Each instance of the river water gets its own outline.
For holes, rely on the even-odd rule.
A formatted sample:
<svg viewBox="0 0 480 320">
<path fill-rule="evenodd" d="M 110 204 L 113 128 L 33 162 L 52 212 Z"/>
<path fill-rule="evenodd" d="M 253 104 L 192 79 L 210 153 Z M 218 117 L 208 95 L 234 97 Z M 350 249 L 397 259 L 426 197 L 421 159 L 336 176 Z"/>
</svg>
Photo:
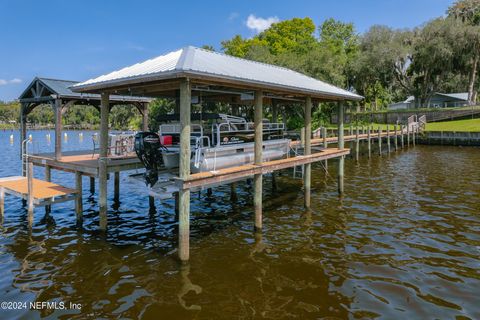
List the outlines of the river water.
<svg viewBox="0 0 480 320">
<path fill-rule="evenodd" d="M 177 230 L 172 202 L 157 203 L 156 210 L 149 210 L 147 195 L 129 181 L 127 172 L 121 174 L 121 203 L 114 204 L 110 193 L 109 229 L 106 235 L 98 233 L 97 194 L 89 195 L 88 180 L 84 179 L 84 227 L 76 227 L 73 202 L 54 205 L 48 217 L 42 208 L 36 209 L 32 230 L 27 227 L 26 211 L 19 199 L 7 196 L 5 217 L 0 232 L 0 300 L 11 302 L 58 302 L 81 304 L 81 310 L 29 310 L 0 310 L 1 319 L 72 318 L 216 319 L 319 319 L 369 318 L 398 319 L 480 319 L 480 148 L 417 146 L 408 150 L 373 158 L 361 157 L 359 165 L 347 158 L 345 172 L 345 196 L 340 200 L 336 191 L 336 161 L 330 161 L 328 175 L 318 163 L 312 167 L 312 210 L 307 212 L 303 207 L 302 181 L 285 172 L 276 178 L 277 188 L 272 188 L 271 177 L 264 177 L 264 229 L 262 235 L 253 233 L 252 189 L 248 184 L 239 182 L 237 200 L 232 202 L 229 187 L 216 188 L 210 198 L 205 192 L 192 194 L 191 233 L 191 258 L 189 266 L 181 266 L 176 259 Z M 9 143 L 9 131 L 0 133 L 1 162 L 0 176 L 20 174 L 18 134 L 14 133 L 14 144 Z M 71 130 L 63 147 L 67 150 L 91 148 L 91 132 L 85 132 L 83 138 Z M 32 132 L 35 150 L 53 151 L 44 131 Z M 53 172 L 53 181 L 68 186 L 74 186 L 73 174 Z M 43 177 L 42 169 L 35 170 L 36 177 Z"/>
</svg>

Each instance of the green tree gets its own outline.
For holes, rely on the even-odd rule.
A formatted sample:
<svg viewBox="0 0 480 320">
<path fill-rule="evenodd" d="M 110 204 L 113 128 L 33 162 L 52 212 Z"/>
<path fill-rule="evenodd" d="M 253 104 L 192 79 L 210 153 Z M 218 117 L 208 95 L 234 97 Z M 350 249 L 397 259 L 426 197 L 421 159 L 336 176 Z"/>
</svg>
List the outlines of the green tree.
<svg viewBox="0 0 480 320">
<path fill-rule="evenodd" d="M 462 43 L 457 43 L 462 51 L 458 56 L 459 66 L 468 73 L 468 96 L 470 104 L 475 104 L 478 90 L 476 86 L 478 69 L 480 61 L 480 0 L 458 0 L 448 9 L 447 14 L 451 17 L 459 21 L 464 25 L 463 37 L 461 33 L 457 39 Z"/>
</svg>

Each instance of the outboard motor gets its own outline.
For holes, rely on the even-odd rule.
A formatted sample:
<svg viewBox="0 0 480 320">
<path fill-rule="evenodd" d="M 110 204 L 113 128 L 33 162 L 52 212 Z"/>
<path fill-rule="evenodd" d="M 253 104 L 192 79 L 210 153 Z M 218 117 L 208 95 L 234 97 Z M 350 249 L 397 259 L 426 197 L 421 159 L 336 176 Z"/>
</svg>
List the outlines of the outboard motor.
<svg viewBox="0 0 480 320">
<path fill-rule="evenodd" d="M 138 157 L 142 162 L 146 169 L 144 176 L 147 186 L 149 185 L 152 187 L 158 180 L 158 171 L 162 163 L 162 155 L 160 149 L 165 147 L 160 143 L 160 139 L 157 133 L 151 132 L 140 132 L 135 135 L 135 144 L 134 142 L 135 151 Z"/>
</svg>

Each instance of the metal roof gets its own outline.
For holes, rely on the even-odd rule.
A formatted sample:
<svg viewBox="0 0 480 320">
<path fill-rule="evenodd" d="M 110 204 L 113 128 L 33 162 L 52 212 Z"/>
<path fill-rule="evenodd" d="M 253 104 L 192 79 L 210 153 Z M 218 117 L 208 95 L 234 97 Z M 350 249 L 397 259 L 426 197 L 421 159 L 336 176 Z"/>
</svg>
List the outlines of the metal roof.
<svg viewBox="0 0 480 320">
<path fill-rule="evenodd" d="M 75 91 L 85 92 L 110 88 L 114 86 L 141 83 L 160 79 L 177 78 L 179 74 L 187 76 L 206 76 L 217 79 L 222 79 L 258 87 L 266 86 L 282 90 L 296 91 L 300 93 L 340 99 L 355 100 L 360 100 L 364 98 L 352 92 L 337 87 L 289 69 L 277 66 L 239 58 L 216 52 L 190 46 L 149 60 L 76 84 L 71 88 Z"/>
<path fill-rule="evenodd" d="M 56 95 L 60 98 L 66 98 L 82 100 L 100 100 L 100 95 L 98 94 L 83 93 L 73 92 L 70 87 L 80 82 L 76 81 L 64 80 L 36 77 L 24 91 L 20 96 L 19 100 L 26 98 L 31 94 L 30 90 L 38 81 L 45 86 L 48 90 L 50 95 Z M 152 98 L 145 97 L 112 95 L 109 99 L 113 101 L 138 102 L 150 102 Z"/>
<path fill-rule="evenodd" d="M 436 92 L 436 94 L 448 97 L 455 99 L 464 101 L 468 101 L 468 92 L 460 93 L 442 93 Z"/>
</svg>

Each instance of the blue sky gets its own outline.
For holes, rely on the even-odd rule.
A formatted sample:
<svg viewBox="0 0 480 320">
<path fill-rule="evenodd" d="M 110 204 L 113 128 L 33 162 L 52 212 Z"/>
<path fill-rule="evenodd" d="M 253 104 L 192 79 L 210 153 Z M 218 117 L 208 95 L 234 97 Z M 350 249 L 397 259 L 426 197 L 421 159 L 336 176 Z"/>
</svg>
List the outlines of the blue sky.
<svg viewBox="0 0 480 320">
<path fill-rule="evenodd" d="M 39 76 L 82 81 L 187 45 L 199 46 L 209 44 L 220 50 L 220 42 L 237 34 L 250 38 L 270 21 L 282 20 L 294 17 L 311 17 L 317 25 L 329 17 L 354 23 L 358 32 L 365 32 L 371 25 L 382 24 L 397 28 L 409 28 L 417 26 L 433 18 L 443 15 L 453 0 L 386 0 L 286 1 L 254 0 L 220 1 L 170 1 L 166 2 L 141 0 L 79 0 L 75 1 L 49 0 L 0 0 L 0 100 L 8 101 L 17 98 L 33 77 Z"/>
</svg>

